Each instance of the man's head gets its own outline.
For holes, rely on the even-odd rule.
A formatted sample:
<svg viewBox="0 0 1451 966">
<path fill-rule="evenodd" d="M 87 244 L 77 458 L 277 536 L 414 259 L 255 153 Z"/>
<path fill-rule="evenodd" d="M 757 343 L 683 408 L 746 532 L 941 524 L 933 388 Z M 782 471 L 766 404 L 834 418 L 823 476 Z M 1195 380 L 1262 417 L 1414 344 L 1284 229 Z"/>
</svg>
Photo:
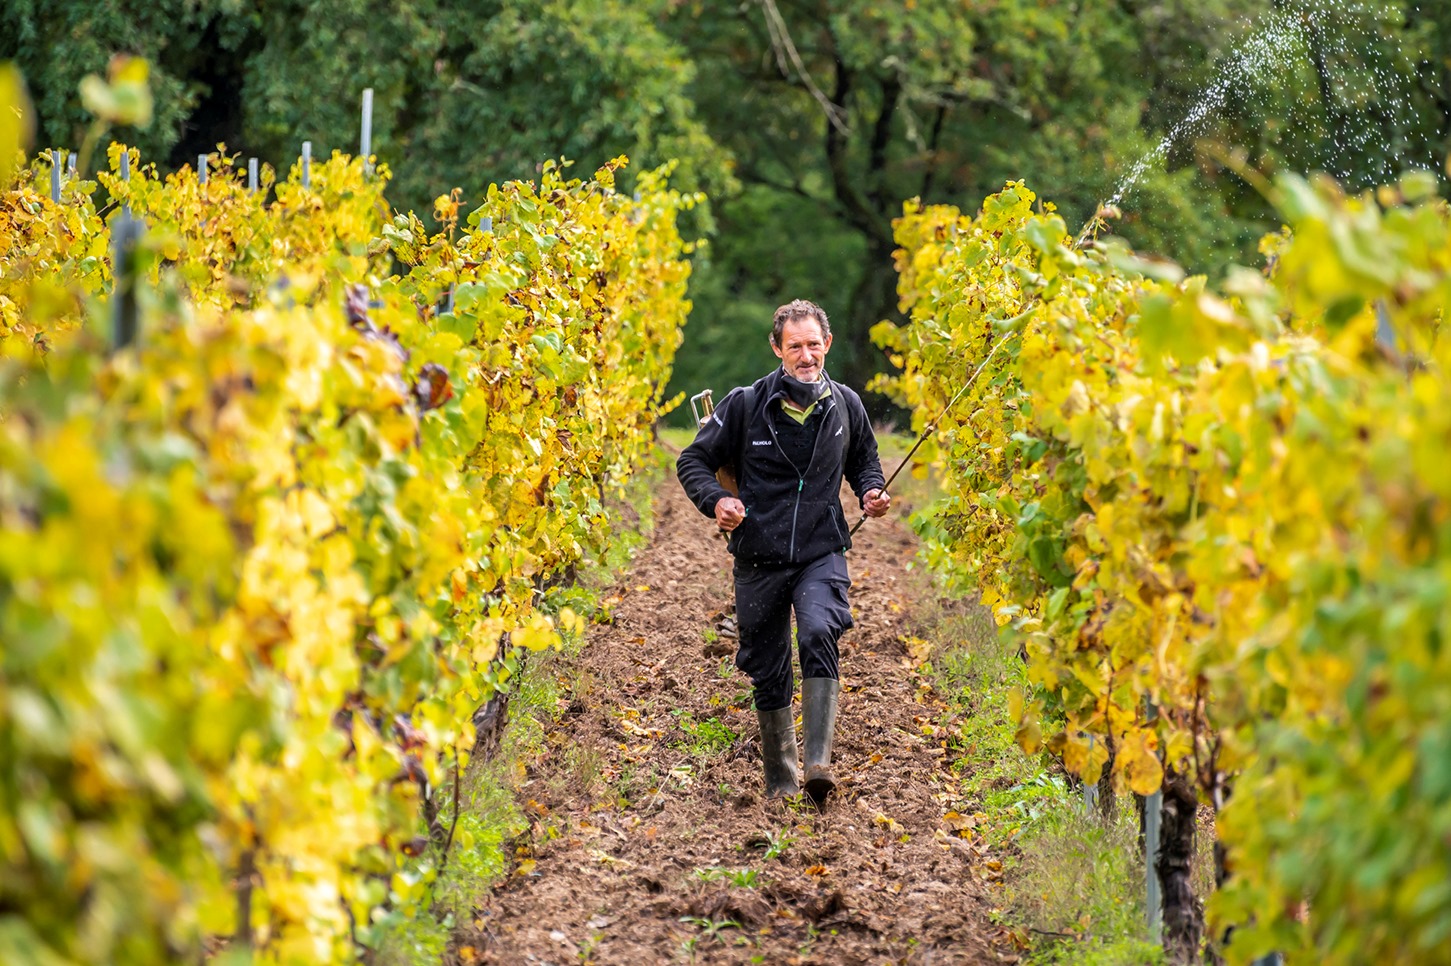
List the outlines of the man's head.
<svg viewBox="0 0 1451 966">
<path fill-rule="evenodd" d="M 774 315 L 771 345 L 774 353 L 781 359 L 786 372 L 802 382 L 815 382 L 821 375 L 832 340 L 828 318 L 823 310 L 812 302 L 798 299 L 777 309 Z"/>
</svg>

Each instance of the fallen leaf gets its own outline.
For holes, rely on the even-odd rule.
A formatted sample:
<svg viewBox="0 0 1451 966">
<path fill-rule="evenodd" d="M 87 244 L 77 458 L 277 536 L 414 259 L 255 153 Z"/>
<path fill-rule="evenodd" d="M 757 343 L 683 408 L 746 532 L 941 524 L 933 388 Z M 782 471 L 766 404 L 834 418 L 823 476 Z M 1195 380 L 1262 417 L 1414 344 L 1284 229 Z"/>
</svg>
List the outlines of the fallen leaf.
<svg viewBox="0 0 1451 966">
<path fill-rule="evenodd" d="M 599 849 L 591 849 L 588 854 L 602 864 L 612 868 L 625 869 L 633 868 L 635 863 L 612 856 Z"/>
<path fill-rule="evenodd" d="M 896 833 L 901 829 L 901 825 L 893 819 L 883 814 L 878 813 L 873 819 L 874 823 L 885 828 L 890 832 Z"/>
<path fill-rule="evenodd" d="M 828 870 L 826 866 L 820 863 L 809 866 L 804 870 L 804 874 L 812 876 L 816 876 L 820 877 L 828 874 Z"/>
<path fill-rule="evenodd" d="M 950 827 L 959 832 L 973 829 L 977 827 L 979 820 L 977 816 L 965 816 L 955 811 L 949 811 L 943 817 L 943 821 Z"/>
<path fill-rule="evenodd" d="M 914 667 L 920 666 L 930 658 L 932 649 L 932 642 L 916 636 L 903 636 L 901 641 L 909 656 Z"/>
</svg>

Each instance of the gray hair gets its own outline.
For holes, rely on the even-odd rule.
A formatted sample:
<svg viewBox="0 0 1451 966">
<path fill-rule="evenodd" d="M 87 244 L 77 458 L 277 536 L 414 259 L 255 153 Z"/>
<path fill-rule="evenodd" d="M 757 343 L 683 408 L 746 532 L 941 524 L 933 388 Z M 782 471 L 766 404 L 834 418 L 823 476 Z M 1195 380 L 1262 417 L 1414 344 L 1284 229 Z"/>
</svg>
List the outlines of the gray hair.
<svg viewBox="0 0 1451 966">
<path fill-rule="evenodd" d="M 773 318 L 773 329 L 771 339 L 773 345 L 780 346 L 783 328 L 787 322 L 808 319 L 813 319 L 818 322 L 823 338 L 829 337 L 831 333 L 829 321 L 826 313 L 820 306 L 808 300 L 796 299 L 776 309 Z"/>
</svg>

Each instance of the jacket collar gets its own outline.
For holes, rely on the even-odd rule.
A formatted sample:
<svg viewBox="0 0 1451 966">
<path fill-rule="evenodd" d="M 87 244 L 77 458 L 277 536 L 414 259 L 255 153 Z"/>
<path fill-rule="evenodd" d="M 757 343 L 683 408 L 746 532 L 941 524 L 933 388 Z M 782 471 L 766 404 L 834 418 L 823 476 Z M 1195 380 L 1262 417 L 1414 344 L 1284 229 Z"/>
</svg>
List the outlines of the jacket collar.
<svg viewBox="0 0 1451 966">
<path fill-rule="evenodd" d="M 765 401 L 768 405 L 778 399 L 786 398 L 787 394 L 783 384 L 784 370 L 784 365 L 779 365 L 777 369 L 765 377 L 763 386 Z M 837 385 L 823 368 L 822 378 L 826 380 L 831 395 L 825 398 L 834 400 L 838 396 Z"/>
</svg>

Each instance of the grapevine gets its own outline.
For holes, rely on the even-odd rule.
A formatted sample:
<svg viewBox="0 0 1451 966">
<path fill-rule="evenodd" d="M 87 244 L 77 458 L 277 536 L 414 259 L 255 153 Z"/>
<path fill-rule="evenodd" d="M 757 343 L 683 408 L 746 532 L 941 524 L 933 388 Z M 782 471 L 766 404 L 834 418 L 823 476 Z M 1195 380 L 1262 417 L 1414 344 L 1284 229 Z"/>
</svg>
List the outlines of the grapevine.
<svg viewBox="0 0 1451 966">
<path fill-rule="evenodd" d="M 1451 897 L 1441 883 L 1451 865 L 1445 755 L 1451 662 L 1443 645 L 1447 563 L 1447 366 L 1441 311 L 1451 290 L 1451 216 L 1419 177 L 1371 195 L 1348 197 L 1332 184 L 1283 179 L 1276 194 L 1290 230 L 1267 241 L 1273 270 L 1231 274 L 1222 291 L 1107 243 L 1076 249 L 1062 220 L 1020 183 L 989 199 L 974 219 L 951 208 L 910 205 L 897 224 L 899 288 L 912 325 L 876 331 L 903 371 L 890 385 L 926 424 L 1003 332 L 1016 335 L 938 429 L 937 456 L 947 471 L 950 500 L 923 524 L 935 560 L 981 590 L 983 602 L 1024 642 L 1034 687 L 1012 706 L 1022 748 L 1058 754 L 1069 772 L 1093 782 L 1108 768 L 1117 787 L 1140 794 L 1171 788 L 1222 806 L 1218 821 L 1229 878 L 1210 903 L 1212 934 L 1238 962 L 1278 949 L 1317 961 L 1443 961 Z"/>
<path fill-rule="evenodd" d="M 196 956 L 220 943 L 277 963 L 347 961 L 375 942 L 382 910 L 424 911 L 440 856 L 416 845 L 439 791 L 471 755 L 473 711 L 512 676 L 522 651 L 553 646 L 580 618 L 540 610 L 539 586 L 605 546 L 611 525 L 602 503 L 646 449 L 686 310 L 687 265 L 674 217 L 696 200 L 668 189 L 662 174 L 642 176 L 638 201 L 613 191 L 614 162 L 588 180 L 568 180 L 551 164 L 537 182 L 497 186 L 461 226 L 434 233 L 385 206 L 386 170 L 338 155 L 252 196 L 224 155 L 203 186 L 190 171 L 161 177 L 134 156 L 125 182 L 113 146 L 108 170 L 53 205 L 26 171 L 0 195 L 0 224 L 23 239 L 0 259 L 5 367 L 0 374 L 0 705 L 0 906 L 0 960 L 149 963 Z M 123 203 L 149 224 L 141 255 L 142 337 L 138 346 L 110 353 L 91 318 L 111 289 L 108 223 Z"/>
</svg>

